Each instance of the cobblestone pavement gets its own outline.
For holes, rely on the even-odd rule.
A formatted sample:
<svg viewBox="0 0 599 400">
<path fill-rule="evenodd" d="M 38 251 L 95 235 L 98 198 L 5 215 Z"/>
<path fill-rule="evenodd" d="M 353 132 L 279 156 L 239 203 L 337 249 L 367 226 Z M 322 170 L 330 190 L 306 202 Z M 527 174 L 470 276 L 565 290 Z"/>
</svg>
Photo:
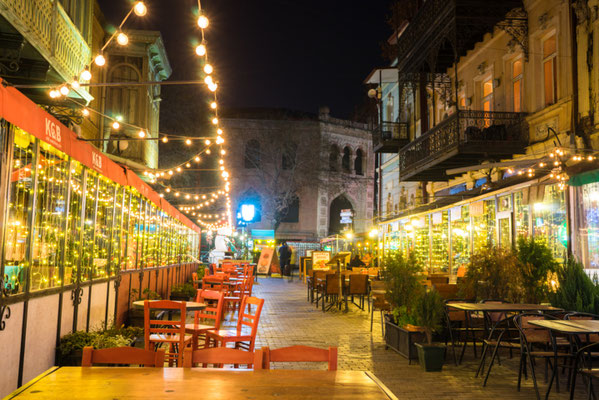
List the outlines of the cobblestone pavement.
<svg viewBox="0 0 599 400">
<path fill-rule="evenodd" d="M 442 373 L 424 373 L 416 363 L 409 365 L 407 360 L 392 350 L 386 350 L 382 337 L 380 320 L 376 320 L 371 334 L 369 313 L 351 305 L 348 314 L 334 309 L 324 313 L 306 300 L 306 286 L 295 277 L 292 282 L 284 279 L 260 277 L 254 288 L 254 296 L 266 299 L 260 322 L 256 347 L 268 346 L 274 348 L 300 344 L 321 347 L 338 346 L 338 368 L 342 370 L 370 370 L 402 400 L 415 399 L 533 399 L 535 395 L 531 380 L 523 381 L 522 391 L 517 393 L 517 367 L 516 356 L 512 361 L 502 356 L 502 366 L 494 365 L 487 387 L 482 387 L 481 379 L 473 377 L 478 364 L 469 347 L 461 366 L 456 366 L 452 363 L 446 363 Z M 542 362 L 539 362 L 537 372 L 541 395 L 545 393 Z M 561 393 L 552 392 L 549 399 L 567 399 L 568 395 L 564 393 L 566 380 L 563 375 Z M 305 369 L 319 368 L 321 366 L 297 363 L 278 367 Z M 581 383 L 576 398 L 587 398 Z"/>
</svg>

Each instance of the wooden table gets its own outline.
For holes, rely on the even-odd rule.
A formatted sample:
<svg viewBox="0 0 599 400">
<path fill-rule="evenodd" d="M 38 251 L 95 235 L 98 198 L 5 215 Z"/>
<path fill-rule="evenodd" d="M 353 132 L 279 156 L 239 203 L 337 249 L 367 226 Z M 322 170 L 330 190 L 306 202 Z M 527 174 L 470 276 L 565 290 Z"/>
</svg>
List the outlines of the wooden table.
<svg viewBox="0 0 599 400">
<path fill-rule="evenodd" d="M 453 308 L 464 311 L 497 312 L 523 312 L 546 311 L 562 311 L 562 309 L 547 305 L 516 303 L 478 303 L 456 302 L 454 303 L 448 303 L 447 306 Z"/>
<path fill-rule="evenodd" d="M 189 311 L 198 311 L 202 310 L 206 308 L 206 304 L 205 303 L 201 303 L 193 302 L 189 301 L 191 302 L 186 302 L 186 310 Z M 134 308 L 141 309 L 145 308 L 144 307 L 144 300 L 138 300 L 140 301 L 135 301 L 132 303 Z M 173 311 L 173 309 L 168 308 L 167 310 L 165 307 L 164 311 Z M 149 300 L 151 302 L 156 301 L 158 300 Z"/>
<path fill-rule="evenodd" d="M 527 322 L 532 325 L 567 334 L 595 334 L 599 333 L 599 320 L 532 320 Z"/>
<path fill-rule="evenodd" d="M 212 399 L 340 399 L 348 400 L 397 399 L 372 373 L 357 371 L 273 370 L 229 370 L 202 368 L 163 368 L 109 367 L 53 367 L 33 380 L 9 395 L 7 399 L 45 398 L 102 399 L 113 399 L 136 398 L 142 399 L 163 398 L 188 400 L 197 397 Z"/>
</svg>

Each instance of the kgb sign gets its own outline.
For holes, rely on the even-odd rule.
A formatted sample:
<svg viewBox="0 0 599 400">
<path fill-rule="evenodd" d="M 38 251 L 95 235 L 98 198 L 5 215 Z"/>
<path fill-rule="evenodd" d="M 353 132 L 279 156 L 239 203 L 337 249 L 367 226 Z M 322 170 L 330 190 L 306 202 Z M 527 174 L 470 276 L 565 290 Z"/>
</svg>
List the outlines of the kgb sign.
<svg viewBox="0 0 599 400">
<path fill-rule="evenodd" d="M 46 117 L 45 120 L 45 141 L 58 148 L 58 149 L 62 149 L 62 142 L 61 129 L 60 125 L 51 120 Z"/>
</svg>

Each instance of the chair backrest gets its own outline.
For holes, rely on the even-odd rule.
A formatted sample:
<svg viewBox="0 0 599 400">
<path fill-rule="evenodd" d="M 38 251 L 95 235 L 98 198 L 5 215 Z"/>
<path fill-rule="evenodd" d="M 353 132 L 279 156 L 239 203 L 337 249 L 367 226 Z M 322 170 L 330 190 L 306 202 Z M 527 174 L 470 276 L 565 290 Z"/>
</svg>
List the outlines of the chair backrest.
<svg viewBox="0 0 599 400">
<path fill-rule="evenodd" d="M 329 347 L 328 350 L 319 348 L 300 345 L 270 350 L 268 347 L 262 349 L 264 352 L 264 369 L 270 369 L 270 362 L 327 362 L 329 371 L 337 371 L 337 347 Z"/>
<path fill-rule="evenodd" d="M 314 279 L 317 280 L 324 280 L 326 276 L 329 272 L 328 270 L 315 270 L 314 273 Z"/>
<path fill-rule="evenodd" d="M 367 294 L 368 286 L 368 276 L 361 274 L 353 274 L 349 276 L 349 294 Z"/>
<path fill-rule="evenodd" d="M 184 346 L 186 310 L 186 302 L 182 301 L 158 300 L 154 301 L 144 300 L 144 327 L 145 349 L 150 351 L 150 335 L 156 334 L 168 337 L 172 337 L 178 335 L 181 350 Z M 179 311 L 179 319 L 163 320 L 151 320 L 151 311 L 155 309 L 158 310 Z"/>
<path fill-rule="evenodd" d="M 325 290 L 326 294 L 338 294 L 340 293 L 339 282 L 339 274 L 337 273 L 330 273 L 326 275 L 326 279 Z"/>
<path fill-rule="evenodd" d="M 156 367 L 161 368 L 164 366 L 165 352 L 162 348 L 157 351 L 148 350 L 132 347 L 122 347 L 99 349 L 95 349 L 89 345 L 83 348 L 81 367 L 89 367 L 95 364 L 110 364 L 133 365 L 138 365 L 146 367 Z"/>
<path fill-rule="evenodd" d="M 368 269 L 363 267 L 353 267 L 352 270 L 353 272 L 361 274 L 363 273 L 367 273 Z"/>
<path fill-rule="evenodd" d="M 188 368 L 194 367 L 197 364 L 201 364 L 205 366 L 212 364 L 218 367 L 224 364 L 239 364 L 251 366 L 252 365 L 254 370 L 261 369 L 263 368 L 263 350 L 250 351 L 235 349 L 224 347 L 215 347 L 217 348 L 212 348 L 196 350 L 194 351 L 190 348 L 185 348 L 183 367 Z"/>
<path fill-rule="evenodd" d="M 220 291 L 222 292 L 225 288 L 225 286 L 223 282 L 226 278 L 226 276 L 222 274 L 218 275 L 209 275 L 204 277 L 202 281 L 202 288 L 205 289 Z"/>
<path fill-rule="evenodd" d="M 224 304 L 224 294 L 220 291 L 201 289 L 197 291 L 195 301 L 199 303 L 205 303 L 208 305 L 204 310 L 195 312 L 194 320 L 194 324 L 199 324 L 201 319 L 209 319 L 214 321 L 214 325 L 216 329 L 220 329 L 220 323 L 222 319 L 222 315 Z"/>
<path fill-rule="evenodd" d="M 488 312 L 486 314 L 492 324 L 496 323 L 501 320 L 506 318 L 506 313 L 504 312 Z M 502 304 L 507 303 L 506 301 L 499 299 L 486 299 L 481 301 L 481 303 L 490 304 Z"/>
<path fill-rule="evenodd" d="M 198 274 L 195 272 L 193 272 L 192 275 L 192 282 L 194 289 L 198 290 Z"/>
<path fill-rule="evenodd" d="M 554 320 L 558 318 L 547 314 L 524 313 L 514 316 L 514 325 L 518 328 L 523 345 L 528 348 L 529 344 L 535 343 L 546 344 L 550 343 L 551 341 L 550 331 L 548 329 L 531 325 L 529 321 L 540 320 L 544 320 L 549 319 Z"/>
<path fill-rule="evenodd" d="M 250 327 L 251 331 L 250 336 L 252 336 L 252 340 L 249 351 L 253 351 L 254 339 L 256 335 L 261 313 L 264 303 L 264 299 L 260 299 L 255 297 L 244 296 L 242 300 L 239 312 L 237 324 L 237 334 L 240 335 L 244 326 Z M 252 315 L 252 309 L 255 310 Z"/>
<path fill-rule="evenodd" d="M 466 321 L 467 319 L 467 315 L 466 311 L 460 310 L 455 309 L 447 306 L 448 304 L 455 303 L 463 302 L 466 300 L 458 299 L 450 299 L 445 301 L 446 307 L 446 316 L 450 322 L 455 322 Z"/>
</svg>

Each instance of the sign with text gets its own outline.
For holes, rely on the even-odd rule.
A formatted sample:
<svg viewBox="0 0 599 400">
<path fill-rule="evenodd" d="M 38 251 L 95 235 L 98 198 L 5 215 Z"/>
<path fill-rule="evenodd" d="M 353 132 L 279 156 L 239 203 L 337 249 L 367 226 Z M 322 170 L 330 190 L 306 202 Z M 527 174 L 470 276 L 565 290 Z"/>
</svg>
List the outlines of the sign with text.
<svg viewBox="0 0 599 400">
<path fill-rule="evenodd" d="M 263 247 L 260 257 L 257 264 L 257 273 L 262 274 L 267 274 L 269 273 L 274 253 L 274 248 Z"/>
<path fill-rule="evenodd" d="M 340 213 L 340 217 L 341 217 L 340 223 L 345 224 L 351 224 L 352 222 L 353 213 L 351 209 L 342 209 Z"/>
<path fill-rule="evenodd" d="M 313 270 L 325 270 L 329 268 L 325 265 L 330 259 L 330 254 L 332 254 L 328 251 L 313 251 L 312 254 L 312 264 Z"/>
</svg>

